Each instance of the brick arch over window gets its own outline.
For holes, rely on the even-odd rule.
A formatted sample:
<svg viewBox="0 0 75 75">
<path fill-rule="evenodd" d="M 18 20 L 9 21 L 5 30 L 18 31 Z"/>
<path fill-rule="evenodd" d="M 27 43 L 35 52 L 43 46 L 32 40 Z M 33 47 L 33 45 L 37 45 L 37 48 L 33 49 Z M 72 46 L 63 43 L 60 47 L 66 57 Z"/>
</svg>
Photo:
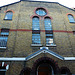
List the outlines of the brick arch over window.
<svg viewBox="0 0 75 75">
<path fill-rule="evenodd" d="M 30 73 L 31 72 L 31 68 L 27 67 L 26 67 L 22 69 L 19 75 L 23 75 L 25 72 L 29 72 Z M 25 75 L 26 75 L 26 74 L 25 73 Z M 29 75 L 30 75 L 30 74 L 29 73 Z"/>
<path fill-rule="evenodd" d="M 53 67 L 54 73 L 55 74 L 59 74 L 59 68 L 57 62 L 52 59 L 48 57 L 43 57 L 35 61 L 35 63 L 33 65 L 32 70 L 35 74 L 36 75 L 37 68 L 40 64 L 45 63 L 49 64 Z"/>
<path fill-rule="evenodd" d="M 69 15 L 73 15 L 71 16 L 75 17 L 75 15 L 74 15 L 71 13 L 67 13 L 67 17 Z"/>
<path fill-rule="evenodd" d="M 34 17 L 38 17 L 39 19 L 40 20 L 41 20 L 40 15 L 39 17 L 36 13 L 36 15 L 32 15 L 31 18 L 32 20 Z"/>
<path fill-rule="evenodd" d="M 60 70 L 61 75 L 63 71 L 64 73 L 65 71 L 69 74 L 67 75 L 71 75 L 71 74 L 70 70 L 66 67 L 61 67 Z"/>
<path fill-rule="evenodd" d="M 16 13 L 12 10 L 10 9 L 9 9 L 5 11 L 5 13 L 10 12 Z"/>
<path fill-rule="evenodd" d="M 45 15 L 48 15 L 48 11 L 46 8 L 42 7 L 38 7 L 34 9 L 35 16 L 36 14 L 37 16 L 36 11 L 36 10 L 41 9 L 45 10 L 45 11 L 47 14 Z"/>
</svg>

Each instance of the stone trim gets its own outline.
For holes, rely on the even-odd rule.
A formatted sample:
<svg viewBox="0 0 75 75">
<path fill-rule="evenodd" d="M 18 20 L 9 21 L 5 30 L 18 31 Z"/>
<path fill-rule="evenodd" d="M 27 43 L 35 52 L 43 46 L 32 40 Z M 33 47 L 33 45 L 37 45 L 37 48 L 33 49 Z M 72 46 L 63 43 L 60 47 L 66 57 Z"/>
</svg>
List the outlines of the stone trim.
<svg viewBox="0 0 75 75">
<path fill-rule="evenodd" d="M 38 47 L 42 46 L 42 44 L 31 44 L 32 47 Z"/>
</svg>

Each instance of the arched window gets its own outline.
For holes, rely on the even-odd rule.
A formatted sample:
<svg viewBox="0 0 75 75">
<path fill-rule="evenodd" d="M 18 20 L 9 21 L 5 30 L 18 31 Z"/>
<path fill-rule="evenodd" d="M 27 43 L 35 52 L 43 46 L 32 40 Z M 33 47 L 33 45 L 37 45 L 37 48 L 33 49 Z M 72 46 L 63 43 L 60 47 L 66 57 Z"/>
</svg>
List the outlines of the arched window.
<svg viewBox="0 0 75 75">
<path fill-rule="evenodd" d="M 64 75 L 71 75 L 70 70 L 68 68 L 64 67 L 63 66 L 60 70 L 61 74 Z"/>
<path fill-rule="evenodd" d="M 73 15 L 69 14 L 68 17 L 70 23 L 75 23 L 75 21 Z"/>
<path fill-rule="evenodd" d="M 5 20 L 12 20 L 13 13 L 11 11 L 7 11 L 9 12 L 7 12 L 6 11 Z"/>
<path fill-rule="evenodd" d="M 45 30 L 52 30 L 51 19 L 48 17 L 46 17 L 44 21 L 45 25 Z"/>
<path fill-rule="evenodd" d="M 40 26 L 39 21 L 39 17 L 35 16 L 37 17 L 33 17 L 32 22 L 32 44 L 40 44 L 41 43 L 40 40 Z"/>
<path fill-rule="evenodd" d="M 32 22 L 32 30 L 40 30 L 39 19 L 38 17 L 33 17 Z"/>
<path fill-rule="evenodd" d="M 46 45 L 53 45 L 53 33 L 52 29 L 51 20 L 49 17 L 46 17 L 44 20 L 45 27 L 46 39 Z"/>
</svg>

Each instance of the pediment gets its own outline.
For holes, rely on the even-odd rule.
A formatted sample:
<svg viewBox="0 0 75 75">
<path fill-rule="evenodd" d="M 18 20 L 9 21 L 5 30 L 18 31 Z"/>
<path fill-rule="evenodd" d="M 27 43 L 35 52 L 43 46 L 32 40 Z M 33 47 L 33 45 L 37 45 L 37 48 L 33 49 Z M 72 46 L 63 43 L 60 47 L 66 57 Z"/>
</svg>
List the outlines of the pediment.
<svg viewBox="0 0 75 75">
<path fill-rule="evenodd" d="M 62 60 L 64 60 L 64 57 L 63 57 L 56 53 L 48 49 L 48 47 L 41 47 L 40 50 L 39 50 L 36 52 L 32 54 L 27 57 L 26 56 L 26 60 L 29 60 L 37 56 L 38 55 L 40 55 L 42 53 L 47 53 L 53 56 Z"/>
</svg>

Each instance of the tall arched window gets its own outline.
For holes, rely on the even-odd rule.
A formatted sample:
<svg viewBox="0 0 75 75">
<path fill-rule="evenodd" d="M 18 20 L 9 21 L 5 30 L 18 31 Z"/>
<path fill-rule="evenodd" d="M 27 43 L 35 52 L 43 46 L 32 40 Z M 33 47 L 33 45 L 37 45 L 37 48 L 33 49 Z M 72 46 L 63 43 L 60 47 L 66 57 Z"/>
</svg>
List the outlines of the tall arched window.
<svg viewBox="0 0 75 75">
<path fill-rule="evenodd" d="M 32 30 L 40 30 L 39 21 L 39 17 L 33 17 L 32 22 Z"/>
<path fill-rule="evenodd" d="M 46 39 L 46 45 L 53 45 L 53 33 L 52 29 L 51 20 L 49 17 L 46 17 L 44 20 L 45 27 Z"/>
<path fill-rule="evenodd" d="M 7 11 L 4 19 L 7 20 L 12 20 L 13 13 L 11 12 L 13 11 L 8 11 L 8 13 Z"/>
<path fill-rule="evenodd" d="M 35 44 L 40 44 L 41 43 L 40 40 L 40 26 L 39 21 L 39 17 L 35 16 L 34 18 L 33 16 L 32 23 L 32 43 Z"/>
<path fill-rule="evenodd" d="M 51 19 L 48 17 L 46 17 L 44 21 L 45 25 L 45 30 L 52 30 Z"/>
<path fill-rule="evenodd" d="M 73 15 L 69 14 L 68 17 L 70 23 L 75 23 L 75 21 Z"/>
</svg>

